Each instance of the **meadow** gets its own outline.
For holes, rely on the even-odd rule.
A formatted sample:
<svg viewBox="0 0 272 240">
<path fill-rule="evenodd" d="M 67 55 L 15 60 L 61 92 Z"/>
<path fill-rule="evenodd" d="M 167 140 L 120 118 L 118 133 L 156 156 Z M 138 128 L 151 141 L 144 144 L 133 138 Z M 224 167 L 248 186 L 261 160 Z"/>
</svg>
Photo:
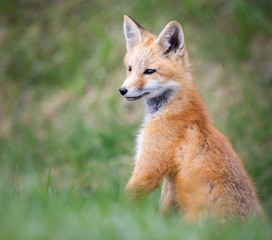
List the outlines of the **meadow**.
<svg viewBox="0 0 272 240">
<path fill-rule="evenodd" d="M 256 1 L 236 0 L 224 1 L 157 0 L 151 1 L 100 0 L 59 0 L 55 1 L 19 0 L 15 1 L 1 0 L 0 6 L 0 239 L 192 239 L 272 239 L 272 233 L 272 41 L 272 2 L 268 0 Z M 126 76 L 126 69 L 122 62 L 125 52 L 125 41 L 122 27 L 124 14 L 130 15 L 153 34 L 158 34 L 169 21 L 178 20 L 183 27 L 186 45 L 191 60 L 198 89 L 217 128 L 227 136 L 242 159 L 248 172 L 255 182 L 266 217 L 264 221 L 250 219 L 243 226 L 234 220 L 223 225 L 215 221 L 206 220 L 199 223 L 189 224 L 182 221 L 182 211 L 164 218 L 159 214 L 158 207 L 160 193 L 159 189 L 136 205 L 126 202 L 122 197 L 124 187 L 131 173 L 134 153 L 134 139 L 144 111 L 142 101 L 127 102 L 119 95 L 118 90 Z"/>
</svg>

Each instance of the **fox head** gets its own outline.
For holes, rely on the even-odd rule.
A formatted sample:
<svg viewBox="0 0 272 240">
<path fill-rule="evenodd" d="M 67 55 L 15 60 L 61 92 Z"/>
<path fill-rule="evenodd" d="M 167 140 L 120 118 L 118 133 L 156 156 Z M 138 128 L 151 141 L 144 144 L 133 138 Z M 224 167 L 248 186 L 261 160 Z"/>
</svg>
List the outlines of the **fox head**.
<svg viewBox="0 0 272 240">
<path fill-rule="evenodd" d="M 169 22 L 157 37 L 146 30 L 137 23 L 131 18 L 125 15 L 124 18 L 124 25 L 123 25 L 126 42 L 127 53 L 125 59 L 125 65 L 127 69 L 127 77 L 119 90 L 120 94 L 124 96 L 128 100 L 136 100 L 142 98 L 152 99 L 161 95 L 167 91 L 174 91 L 183 87 L 181 79 L 184 79 L 188 63 L 183 31 L 181 26 L 178 22 L 174 21 Z"/>
</svg>

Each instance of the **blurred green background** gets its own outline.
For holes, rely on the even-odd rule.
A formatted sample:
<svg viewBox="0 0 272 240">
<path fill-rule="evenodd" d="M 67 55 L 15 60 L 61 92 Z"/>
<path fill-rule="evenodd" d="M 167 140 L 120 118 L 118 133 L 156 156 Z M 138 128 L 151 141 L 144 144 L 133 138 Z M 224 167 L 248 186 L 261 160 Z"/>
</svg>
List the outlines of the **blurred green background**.
<svg viewBox="0 0 272 240">
<path fill-rule="evenodd" d="M 0 239 L 267 239 L 271 238 L 272 194 L 272 3 L 268 0 L 227 0 L 196 1 L 188 0 L 128 1 L 106 0 L 96 1 L 88 0 L 50 0 L 46 1 L 24 0 L 0 0 Z M 196 226 L 181 223 L 181 212 L 165 219 L 158 213 L 159 190 L 135 207 L 122 201 L 122 192 L 131 172 L 134 152 L 134 139 L 143 114 L 142 102 L 127 102 L 119 96 L 118 90 L 125 78 L 123 59 L 125 52 L 125 43 L 122 27 L 124 14 L 128 14 L 153 33 L 157 35 L 170 20 L 178 20 L 183 27 L 187 49 L 192 62 L 197 85 L 217 128 L 228 136 L 241 157 L 249 173 L 255 181 L 259 196 L 267 216 L 265 224 L 250 220 L 244 227 L 234 222 L 221 226 L 208 221 Z"/>
</svg>

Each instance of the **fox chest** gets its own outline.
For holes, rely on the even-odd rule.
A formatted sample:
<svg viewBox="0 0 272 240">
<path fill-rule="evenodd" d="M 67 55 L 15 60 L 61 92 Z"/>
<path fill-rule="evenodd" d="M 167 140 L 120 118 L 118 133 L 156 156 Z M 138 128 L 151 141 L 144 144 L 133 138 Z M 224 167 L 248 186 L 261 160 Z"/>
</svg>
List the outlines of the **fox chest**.
<svg viewBox="0 0 272 240">
<path fill-rule="evenodd" d="M 135 160 L 136 162 L 139 158 L 144 149 L 144 139 L 143 141 L 144 137 L 144 129 L 140 129 L 137 135 L 136 140 L 136 147 L 135 151 L 136 150 Z"/>
<path fill-rule="evenodd" d="M 146 125 L 141 127 L 136 138 L 136 153 L 135 157 L 136 162 L 139 158 L 143 158 L 148 161 L 151 157 L 154 160 L 165 160 L 169 158 L 171 154 L 172 150 L 175 146 L 176 142 L 175 134 L 170 134 L 160 121 L 158 122 L 154 120 L 154 122 L 152 121 Z"/>
</svg>

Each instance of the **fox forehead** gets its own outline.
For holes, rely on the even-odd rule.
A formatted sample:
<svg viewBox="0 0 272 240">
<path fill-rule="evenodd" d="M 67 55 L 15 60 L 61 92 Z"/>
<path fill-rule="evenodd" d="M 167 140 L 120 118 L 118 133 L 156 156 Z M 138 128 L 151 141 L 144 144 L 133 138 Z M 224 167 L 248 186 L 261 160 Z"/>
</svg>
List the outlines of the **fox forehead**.
<svg viewBox="0 0 272 240">
<path fill-rule="evenodd" d="M 154 56 L 154 52 L 152 51 L 148 48 L 137 48 L 139 49 L 135 49 L 132 54 L 128 54 L 127 61 L 126 61 L 128 65 L 132 66 L 133 65 L 135 67 L 146 66 L 154 64 L 155 61 Z"/>
<path fill-rule="evenodd" d="M 127 66 L 131 66 L 135 69 L 136 68 L 140 70 L 140 69 L 147 68 L 158 68 L 161 63 L 164 62 L 164 58 L 158 46 L 157 47 L 154 42 L 154 45 L 156 46 L 139 46 L 135 48 L 132 52 L 128 52 L 125 58 L 125 65 Z"/>
</svg>

